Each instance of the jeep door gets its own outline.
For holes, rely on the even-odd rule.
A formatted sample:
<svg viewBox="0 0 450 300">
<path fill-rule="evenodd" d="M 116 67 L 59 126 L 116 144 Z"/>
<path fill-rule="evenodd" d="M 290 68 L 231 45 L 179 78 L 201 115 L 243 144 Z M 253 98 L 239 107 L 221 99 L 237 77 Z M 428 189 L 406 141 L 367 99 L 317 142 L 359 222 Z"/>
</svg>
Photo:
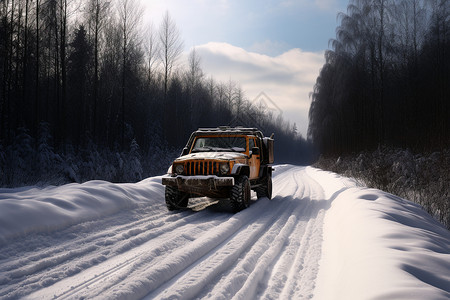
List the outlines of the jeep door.
<svg viewBox="0 0 450 300">
<path fill-rule="evenodd" d="M 252 154 L 249 160 L 250 175 L 250 179 L 255 179 L 259 177 L 260 161 L 261 154 L 260 153 L 258 154 Z M 249 137 L 248 141 L 249 151 L 249 156 L 251 152 L 251 151 L 253 147 L 260 147 L 257 143 L 255 138 L 253 137 Z M 260 149 L 261 152 L 261 147 Z"/>
</svg>

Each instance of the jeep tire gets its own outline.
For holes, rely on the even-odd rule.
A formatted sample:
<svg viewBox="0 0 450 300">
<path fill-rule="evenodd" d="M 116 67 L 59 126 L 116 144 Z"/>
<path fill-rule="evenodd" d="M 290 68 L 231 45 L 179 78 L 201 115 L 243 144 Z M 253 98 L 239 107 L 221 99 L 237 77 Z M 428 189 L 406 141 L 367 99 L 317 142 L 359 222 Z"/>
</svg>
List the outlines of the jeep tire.
<svg viewBox="0 0 450 300">
<path fill-rule="evenodd" d="M 165 191 L 165 197 L 166 205 L 169 211 L 172 211 L 180 209 L 185 208 L 187 207 L 189 198 L 187 193 L 182 192 L 177 189 L 176 187 L 170 186 L 166 186 Z"/>
<path fill-rule="evenodd" d="M 242 175 L 235 178 L 235 184 L 232 188 L 230 194 L 230 202 L 233 212 L 238 212 L 248 207 L 250 203 L 251 194 L 250 183 L 248 177 L 244 175 Z"/>
<path fill-rule="evenodd" d="M 268 174 L 263 177 L 261 186 L 259 186 L 256 190 L 257 195 L 258 199 L 262 197 L 267 197 L 270 201 L 272 197 L 272 179 L 271 174 Z"/>
</svg>

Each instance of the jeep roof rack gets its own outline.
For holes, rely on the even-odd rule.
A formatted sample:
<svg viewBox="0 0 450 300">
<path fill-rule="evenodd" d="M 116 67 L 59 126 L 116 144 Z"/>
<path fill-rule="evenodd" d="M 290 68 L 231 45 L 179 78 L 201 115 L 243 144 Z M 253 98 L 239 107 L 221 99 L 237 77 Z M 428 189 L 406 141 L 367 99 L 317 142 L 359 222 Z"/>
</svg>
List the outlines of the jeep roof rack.
<svg viewBox="0 0 450 300">
<path fill-rule="evenodd" d="M 256 135 L 262 137 L 260 138 L 264 137 L 264 136 L 260 130 L 256 128 L 249 128 L 237 126 L 238 127 L 222 126 L 218 126 L 220 127 L 212 128 L 199 128 L 196 133 L 204 133 L 219 134 L 223 132 L 231 133 L 250 134 Z"/>
<path fill-rule="evenodd" d="M 260 131 L 259 129 L 255 128 L 236 126 L 237 127 L 223 126 L 218 126 L 220 127 L 212 128 L 199 128 L 198 131 Z"/>
</svg>

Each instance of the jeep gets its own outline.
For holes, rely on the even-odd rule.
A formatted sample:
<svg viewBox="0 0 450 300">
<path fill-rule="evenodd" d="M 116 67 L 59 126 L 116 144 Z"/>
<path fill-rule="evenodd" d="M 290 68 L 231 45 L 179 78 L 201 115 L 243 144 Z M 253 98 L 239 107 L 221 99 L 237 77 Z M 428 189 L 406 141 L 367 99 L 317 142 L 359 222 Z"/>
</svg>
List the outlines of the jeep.
<svg viewBox="0 0 450 300">
<path fill-rule="evenodd" d="M 265 197 L 272 199 L 272 165 L 274 161 L 273 149 L 274 141 L 273 137 L 264 137 L 262 132 L 255 128 L 247 128 L 222 126 L 217 128 L 202 128 L 192 133 L 180 157 L 174 160 L 168 171 L 167 175 L 163 176 L 162 183 L 165 187 L 165 201 L 169 211 L 186 208 L 188 204 L 189 198 L 204 197 L 228 199 L 232 210 L 237 212 L 249 207 L 252 189 L 256 192 L 258 198 Z"/>
</svg>

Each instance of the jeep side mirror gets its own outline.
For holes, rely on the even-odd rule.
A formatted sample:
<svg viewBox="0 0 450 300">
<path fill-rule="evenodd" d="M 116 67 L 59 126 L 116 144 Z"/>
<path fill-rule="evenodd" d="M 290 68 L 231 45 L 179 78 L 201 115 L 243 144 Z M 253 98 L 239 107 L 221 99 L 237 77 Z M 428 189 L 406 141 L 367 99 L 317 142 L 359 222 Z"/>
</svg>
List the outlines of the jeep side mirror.
<svg viewBox="0 0 450 300">
<path fill-rule="evenodd" d="M 186 147 L 184 147 L 182 151 L 181 157 L 182 156 L 187 155 L 189 151 L 190 150 Z"/>
<path fill-rule="evenodd" d="M 251 151 L 253 155 L 259 155 L 260 153 L 260 151 L 258 147 L 253 147 Z"/>
</svg>

